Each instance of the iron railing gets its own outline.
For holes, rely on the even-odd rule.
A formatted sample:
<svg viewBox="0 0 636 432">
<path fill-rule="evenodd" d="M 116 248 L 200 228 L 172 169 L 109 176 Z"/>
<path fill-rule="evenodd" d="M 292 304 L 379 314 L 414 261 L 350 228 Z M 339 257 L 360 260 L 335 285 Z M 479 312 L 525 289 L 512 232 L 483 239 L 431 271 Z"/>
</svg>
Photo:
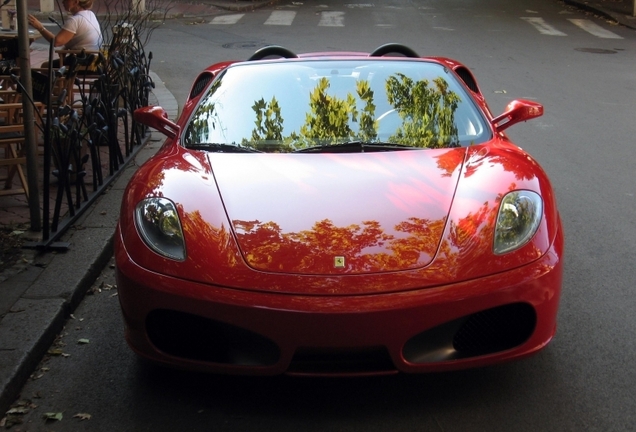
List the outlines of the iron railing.
<svg viewBox="0 0 636 432">
<path fill-rule="evenodd" d="M 39 242 L 27 244 L 27 247 L 65 249 L 70 245 L 58 240 L 111 183 L 126 164 L 142 147 L 149 137 L 148 128 L 134 121 L 132 114 L 136 108 L 148 105 L 150 91 L 155 86 L 149 74 L 152 53 L 146 54 L 134 27 L 124 23 L 114 27 L 112 39 L 104 53 L 74 53 L 67 56 L 62 66 L 54 70 L 49 61 L 48 76 L 39 76 L 33 71 L 34 100 L 43 97 L 46 110 L 37 123 L 41 129 L 43 137 L 42 238 Z M 38 80 L 45 83 L 45 95 L 37 94 Z M 51 61 L 53 48 L 48 52 Z"/>
</svg>

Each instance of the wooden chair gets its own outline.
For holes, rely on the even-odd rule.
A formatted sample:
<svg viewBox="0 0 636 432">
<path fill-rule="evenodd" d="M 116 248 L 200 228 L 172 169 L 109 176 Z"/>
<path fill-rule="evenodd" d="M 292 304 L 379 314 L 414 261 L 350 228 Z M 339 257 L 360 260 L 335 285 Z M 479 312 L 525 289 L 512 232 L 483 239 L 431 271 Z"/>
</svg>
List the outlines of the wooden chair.
<svg viewBox="0 0 636 432">
<path fill-rule="evenodd" d="M 17 103 L 21 102 L 21 93 L 13 89 L 0 89 L 0 104 L 3 103 L 8 104 Z"/>
<path fill-rule="evenodd" d="M 25 126 L 22 115 L 23 103 L 5 103 L 0 105 L 0 151 L 2 151 L 0 162 L 1 173 L 0 180 L 2 187 L 0 190 L 0 196 L 23 194 L 28 197 L 29 191 L 25 172 L 26 158 L 24 151 L 24 144 L 25 140 L 24 131 Z M 36 103 L 35 109 L 41 112 L 43 107 L 42 103 Z M 19 183 L 19 187 L 14 187 L 14 183 L 16 176 Z M 36 139 L 38 139 L 38 129 L 34 124 Z"/>
<path fill-rule="evenodd" d="M 105 58 L 100 51 L 84 50 L 55 50 L 60 57 L 60 64 L 63 64 L 67 56 L 73 55 L 77 56 L 78 62 L 74 68 L 74 83 L 78 84 L 79 88 L 70 88 L 66 91 L 72 92 L 73 97 L 70 102 L 75 105 L 79 98 L 76 95 L 76 89 L 82 95 L 90 93 L 91 85 L 101 76 L 100 67 L 100 61 Z"/>
<path fill-rule="evenodd" d="M 48 69 L 36 68 L 32 68 L 32 85 L 33 97 L 36 102 L 40 102 L 46 105 L 49 95 L 52 101 L 52 109 L 55 110 L 61 106 L 72 104 L 74 96 L 75 74 L 68 76 L 56 76 L 54 71 L 53 83 L 52 88 L 49 88 L 48 73 Z M 61 96 L 64 92 L 64 97 Z"/>
<path fill-rule="evenodd" d="M 24 165 L 26 164 L 26 158 L 23 153 L 24 135 L 24 123 L 14 124 L 18 112 L 22 107 L 21 103 L 15 104 L 0 104 L 0 148 L 3 152 L 2 159 L 0 159 L 0 166 L 4 174 L 0 178 L 3 187 L 0 190 L 0 196 L 20 194 L 24 194 L 28 197 L 28 188 Z M 21 187 L 14 188 L 13 185 L 16 173 Z"/>
</svg>

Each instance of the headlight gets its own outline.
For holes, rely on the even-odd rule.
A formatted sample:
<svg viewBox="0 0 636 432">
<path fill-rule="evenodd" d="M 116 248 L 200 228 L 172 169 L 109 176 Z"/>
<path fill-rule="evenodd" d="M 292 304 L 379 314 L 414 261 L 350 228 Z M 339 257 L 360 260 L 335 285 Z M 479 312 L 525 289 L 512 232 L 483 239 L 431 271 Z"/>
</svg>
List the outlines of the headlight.
<svg viewBox="0 0 636 432">
<path fill-rule="evenodd" d="M 494 254 L 503 254 L 519 248 L 525 245 L 533 237 L 537 230 L 542 218 L 542 200 L 539 194 L 528 190 L 511 192 L 505 195 L 500 204 L 496 225 L 494 237 Z"/>
<path fill-rule="evenodd" d="M 175 205 L 169 199 L 156 197 L 157 198 L 147 198 L 139 202 L 136 207 L 135 217 L 135 221 L 137 229 L 145 243 L 154 251 L 161 255 L 171 259 L 181 261 L 185 260 L 185 248 L 183 232 L 177 211 Z"/>
</svg>

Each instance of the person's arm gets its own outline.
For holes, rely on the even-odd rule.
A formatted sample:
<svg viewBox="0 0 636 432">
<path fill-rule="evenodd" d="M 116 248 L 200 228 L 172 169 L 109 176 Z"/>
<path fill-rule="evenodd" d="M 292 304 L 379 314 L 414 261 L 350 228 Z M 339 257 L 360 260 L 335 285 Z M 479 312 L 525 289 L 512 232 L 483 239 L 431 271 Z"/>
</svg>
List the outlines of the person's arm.
<svg viewBox="0 0 636 432">
<path fill-rule="evenodd" d="M 29 15 L 28 18 L 29 24 L 35 28 L 42 36 L 47 42 L 54 41 L 53 45 L 56 47 L 62 46 L 69 42 L 74 36 L 74 34 L 66 29 L 62 29 L 56 36 L 50 31 L 44 27 L 42 23 L 36 18 L 32 15 Z"/>
</svg>

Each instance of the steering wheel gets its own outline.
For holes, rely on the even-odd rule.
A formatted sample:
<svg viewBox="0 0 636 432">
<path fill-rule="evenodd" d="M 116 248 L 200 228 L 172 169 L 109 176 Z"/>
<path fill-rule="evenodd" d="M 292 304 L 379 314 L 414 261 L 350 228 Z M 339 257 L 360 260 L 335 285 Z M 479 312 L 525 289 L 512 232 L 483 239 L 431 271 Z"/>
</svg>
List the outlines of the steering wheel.
<svg viewBox="0 0 636 432">
<path fill-rule="evenodd" d="M 407 57 L 415 58 L 419 58 L 419 55 L 415 51 L 408 47 L 404 45 L 396 43 L 388 43 L 376 48 L 371 54 L 370 52 L 369 57 L 379 57 L 384 56 L 388 54 L 400 54 Z"/>
<path fill-rule="evenodd" d="M 248 61 L 259 60 L 272 56 L 286 58 L 299 58 L 296 54 L 289 50 L 281 46 L 271 45 L 262 48 L 256 51 L 252 56 L 248 58 Z"/>
</svg>

